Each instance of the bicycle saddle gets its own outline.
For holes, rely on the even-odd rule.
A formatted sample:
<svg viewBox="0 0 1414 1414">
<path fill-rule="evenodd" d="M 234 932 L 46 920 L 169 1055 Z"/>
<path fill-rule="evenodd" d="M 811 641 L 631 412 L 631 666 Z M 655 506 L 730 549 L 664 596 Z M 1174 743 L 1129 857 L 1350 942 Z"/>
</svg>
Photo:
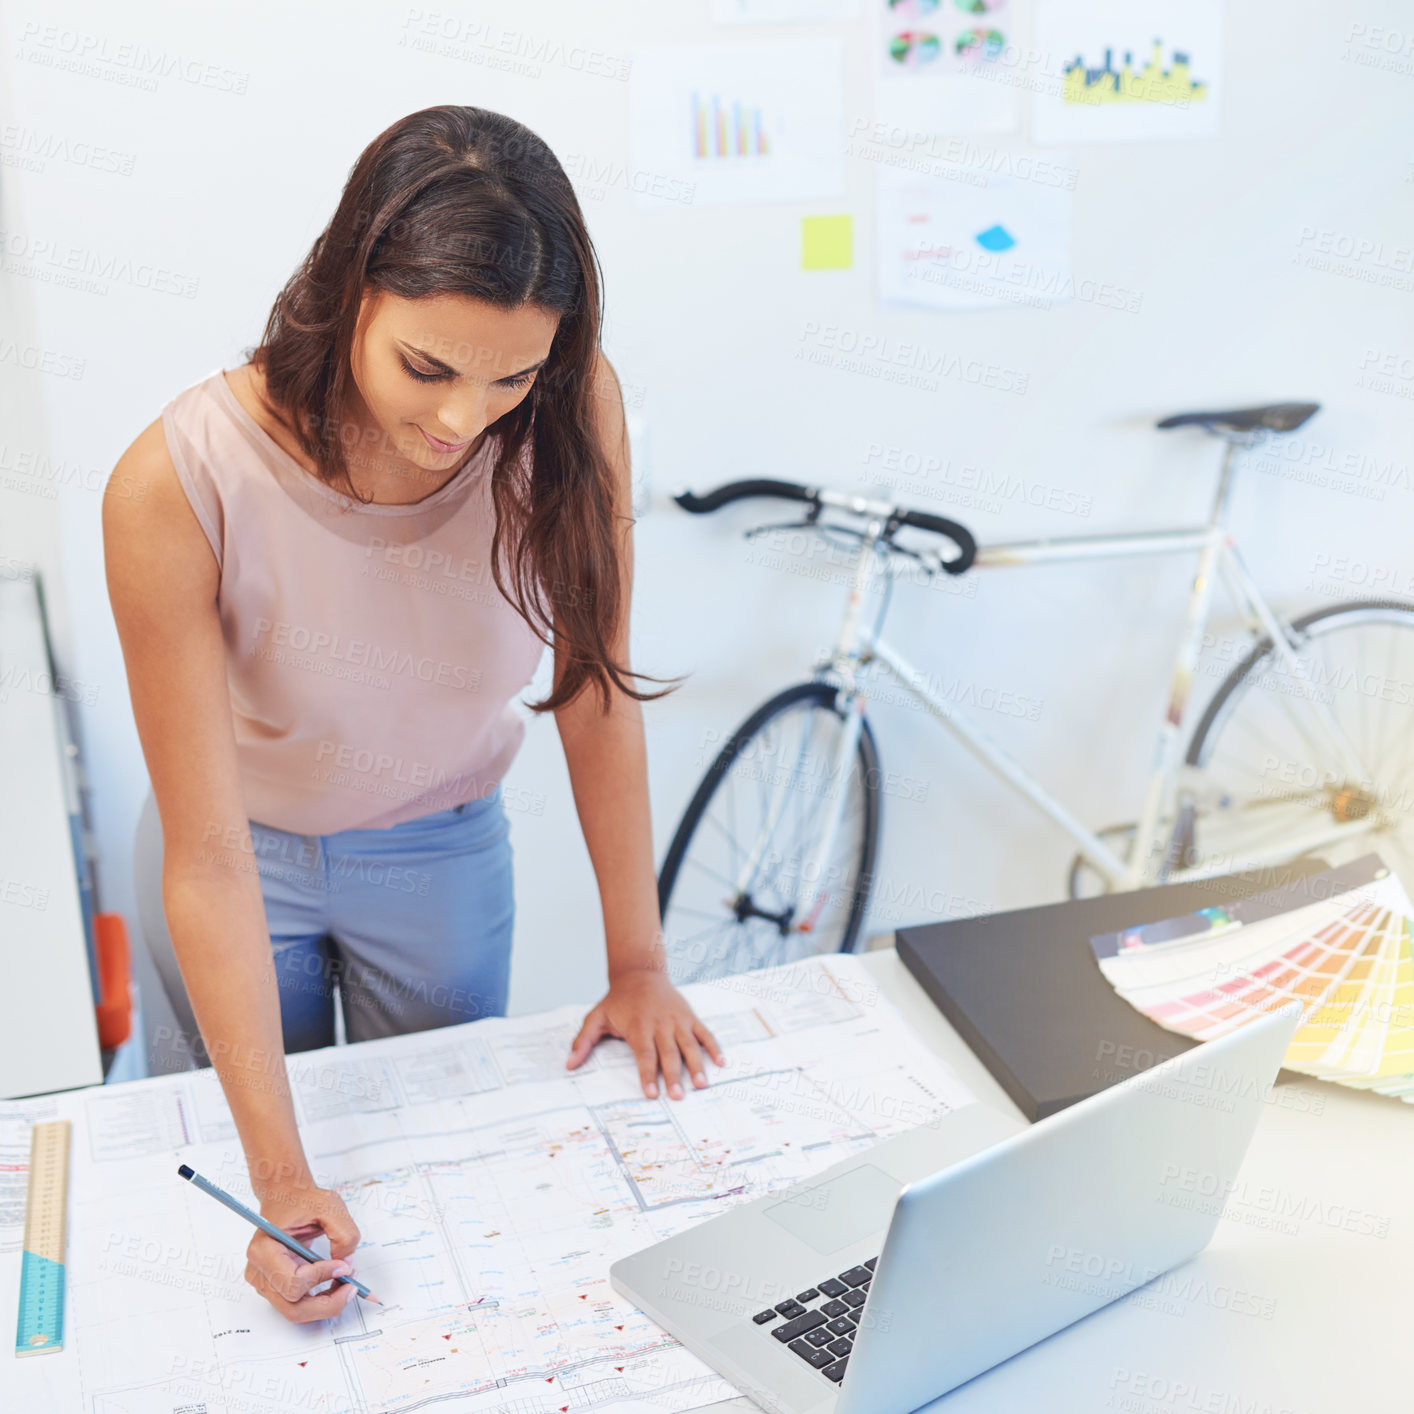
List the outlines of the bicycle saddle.
<svg viewBox="0 0 1414 1414">
<path fill-rule="evenodd" d="M 1219 412 L 1193 412 L 1174 415 L 1159 421 L 1156 425 L 1160 430 L 1190 425 L 1199 425 L 1206 428 L 1223 427 L 1238 431 L 1256 430 L 1260 429 L 1283 433 L 1293 431 L 1301 426 L 1319 410 L 1321 404 L 1292 402 Z"/>
</svg>

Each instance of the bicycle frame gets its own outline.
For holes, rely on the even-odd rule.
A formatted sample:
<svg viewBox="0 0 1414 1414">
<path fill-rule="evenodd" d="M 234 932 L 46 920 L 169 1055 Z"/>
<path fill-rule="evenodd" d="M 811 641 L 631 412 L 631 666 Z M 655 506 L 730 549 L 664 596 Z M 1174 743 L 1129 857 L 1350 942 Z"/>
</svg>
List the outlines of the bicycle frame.
<svg viewBox="0 0 1414 1414">
<path fill-rule="evenodd" d="M 895 573 L 890 552 L 880 545 L 892 506 L 838 493 L 821 492 L 822 503 L 868 516 L 838 637 L 831 653 L 815 672 L 836 679 L 847 716 L 829 765 L 831 786 L 844 781 L 853 761 L 867 699 L 867 671 L 876 662 L 944 728 L 1069 835 L 1083 857 L 1112 889 L 1130 889 L 1157 882 L 1192 880 L 1230 871 L 1232 861 L 1176 869 L 1174 850 L 1182 778 L 1185 714 L 1209 616 L 1215 577 L 1220 576 L 1251 629 L 1270 638 L 1276 658 L 1299 685 L 1305 681 L 1293 636 L 1262 597 L 1226 527 L 1236 451 L 1258 439 L 1221 433 L 1226 444 L 1216 493 L 1206 525 L 1175 530 L 1058 538 L 998 544 L 978 549 L 973 568 L 997 568 L 1131 556 L 1195 553 L 1197 564 L 1170 681 L 1168 698 L 1133 846 L 1127 861 L 1069 811 L 965 713 L 930 690 L 925 676 L 863 622 L 865 598 L 878 573 Z M 1274 864 L 1374 828 L 1375 818 L 1317 826 L 1239 864 L 1249 868 Z M 1355 780 L 1371 779 L 1328 707 L 1303 686 L 1297 697 L 1309 709 L 1310 725 Z M 831 788 L 825 823 L 803 878 L 822 881 L 843 811 L 845 791 Z M 802 912 L 801 930 L 808 930 L 824 905 L 826 895 L 819 887 Z M 750 860 L 740 883 L 749 887 Z"/>
</svg>

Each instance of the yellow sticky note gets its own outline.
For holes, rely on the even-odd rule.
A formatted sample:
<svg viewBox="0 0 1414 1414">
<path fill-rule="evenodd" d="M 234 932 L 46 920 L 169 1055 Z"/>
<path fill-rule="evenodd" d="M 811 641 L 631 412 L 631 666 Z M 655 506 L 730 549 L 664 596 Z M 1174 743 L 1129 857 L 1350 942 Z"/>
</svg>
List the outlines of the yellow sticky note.
<svg viewBox="0 0 1414 1414">
<path fill-rule="evenodd" d="M 852 215 L 847 215 L 802 217 L 802 270 L 847 269 L 852 267 Z"/>
</svg>

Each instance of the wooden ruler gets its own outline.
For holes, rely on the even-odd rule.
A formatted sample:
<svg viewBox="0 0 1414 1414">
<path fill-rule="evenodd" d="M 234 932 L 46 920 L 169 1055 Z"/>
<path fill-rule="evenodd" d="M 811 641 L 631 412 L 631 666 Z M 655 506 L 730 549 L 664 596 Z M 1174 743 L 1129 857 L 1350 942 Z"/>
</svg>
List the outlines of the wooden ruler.
<svg viewBox="0 0 1414 1414">
<path fill-rule="evenodd" d="M 32 1125 L 16 1345 L 17 1357 L 62 1349 L 65 1295 L 65 1261 L 68 1166 L 71 1127 L 69 1121 L 54 1121 Z"/>
</svg>

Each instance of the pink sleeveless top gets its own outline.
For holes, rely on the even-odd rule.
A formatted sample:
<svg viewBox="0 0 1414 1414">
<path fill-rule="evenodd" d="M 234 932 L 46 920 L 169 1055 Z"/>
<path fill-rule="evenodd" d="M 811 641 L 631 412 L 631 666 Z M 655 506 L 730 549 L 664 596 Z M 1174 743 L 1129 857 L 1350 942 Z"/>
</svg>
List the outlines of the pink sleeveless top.
<svg viewBox="0 0 1414 1414">
<path fill-rule="evenodd" d="M 249 819 L 297 834 L 325 834 L 352 828 L 381 828 L 482 797 L 496 787 L 519 747 L 526 729 L 510 700 L 530 684 L 543 646 L 494 584 L 489 565 L 492 530 L 491 470 L 498 440 L 492 435 L 446 485 L 416 503 L 363 505 L 326 485 L 292 458 L 244 408 L 219 370 L 173 397 L 161 414 L 175 470 L 220 566 L 219 603 L 239 765 Z"/>
</svg>

